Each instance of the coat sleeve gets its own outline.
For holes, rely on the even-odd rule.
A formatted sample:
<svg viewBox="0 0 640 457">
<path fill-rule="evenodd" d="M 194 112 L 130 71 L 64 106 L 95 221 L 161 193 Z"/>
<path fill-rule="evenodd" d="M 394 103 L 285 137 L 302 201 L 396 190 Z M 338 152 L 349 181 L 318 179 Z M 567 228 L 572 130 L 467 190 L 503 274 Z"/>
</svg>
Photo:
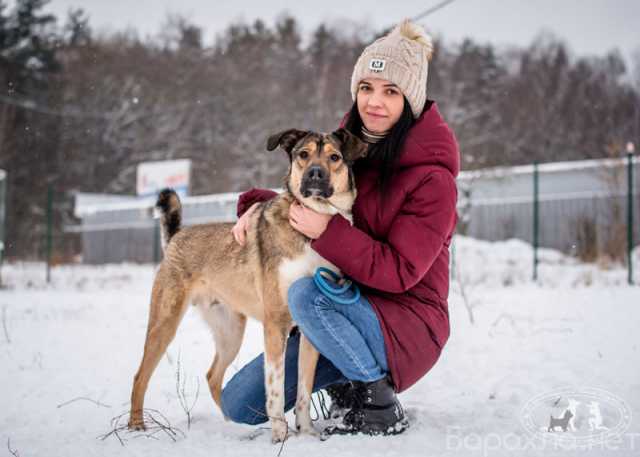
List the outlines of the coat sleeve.
<svg viewBox="0 0 640 457">
<path fill-rule="evenodd" d="M 409 290 L 423 278 L 439 254 L 448 237 L 455 227 L 457 191 L 455 180 L 449 172 L 444 171 L 429 174 L 413 192 L 409 194 L 391 225 L 386 240 L 376 240 L 363 231 L 353 226 L 342 215 L 334 215 L 322 235 L 311 243 L 312 248 L 358 283 L 386 292 L 399 293 Z"/>
<path fill-rule="evenodd" d="M 239 195 L 237 206 L 237 218 L 241 217 L 243 213 L 247 211 L 254 203 L 259 202 L 266 201 L 278 195 L 277 193 L 271 190 L 266 189 L 253 188 Z"/>
</svg>

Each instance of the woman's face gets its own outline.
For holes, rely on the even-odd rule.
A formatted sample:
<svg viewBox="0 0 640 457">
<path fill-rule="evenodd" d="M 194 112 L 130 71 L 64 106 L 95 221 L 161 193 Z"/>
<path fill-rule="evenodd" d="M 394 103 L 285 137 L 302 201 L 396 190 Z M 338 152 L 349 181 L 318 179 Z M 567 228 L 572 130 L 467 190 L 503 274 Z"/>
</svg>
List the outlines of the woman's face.
<svg viewBox="0 0 640 457">
<path fill-rule="evenodd" d="M 358 110 L 365 127 L 370 131 L 376 133 L 383 133 L 389 131 L 401 116 L 404 106 L 404 99 L 403 95 L 397 86 L 386 79 L 374 78 L 366 78 L 359 82 L 356 99 Z"/>
</svg>

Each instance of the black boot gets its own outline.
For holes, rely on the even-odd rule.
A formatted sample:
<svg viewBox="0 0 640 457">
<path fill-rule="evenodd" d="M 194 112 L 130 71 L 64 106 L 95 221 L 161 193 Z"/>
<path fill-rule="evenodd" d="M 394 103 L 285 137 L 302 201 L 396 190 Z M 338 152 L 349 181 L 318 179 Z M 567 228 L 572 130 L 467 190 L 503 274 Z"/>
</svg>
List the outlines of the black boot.
<svg viewBox="0 0 640 457">
<path fill-rule="evenodd" d="M 328 415 L 330 419 L 336 419 L 342 417 L 353 407 L 354 401 L 354 385 L 350 382 L 342 384 L 334 384 L 325 388 L 328 395 L 331 400 L 331 403 Z"/>
<path fill-rule="evenodd" d="M 345 416 L 342 424 L 331 426 L 324 430 L 322 437 L 326 439 L 329 435 L 340 434 L 354 434 L 361 433 L 371 435 L 393 435 L 401 433 L 408 428 L 408 423 L 403 410 L 396 396 L 390 379 L 386 377 L 376 381 L 367 383 L 359 382 L 354 382 L 354 403 L 351 410 Z"/>
</svg>

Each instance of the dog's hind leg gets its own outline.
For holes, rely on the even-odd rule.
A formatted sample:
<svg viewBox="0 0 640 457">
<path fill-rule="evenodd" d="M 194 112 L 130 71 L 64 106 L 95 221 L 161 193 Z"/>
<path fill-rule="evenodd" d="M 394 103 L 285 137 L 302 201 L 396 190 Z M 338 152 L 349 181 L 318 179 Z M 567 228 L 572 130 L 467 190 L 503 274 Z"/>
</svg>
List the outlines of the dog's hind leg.
<svg viewBox="0 0 640 457">
<path fill-rule="evenodd" d="M 168 275 L 165 270 L 161 267 L 154 282 L 149 318 L 143 357 L 135 377 L 131 397 L 131 408 L 128 428 L 139 430 L 144 428 L 143 412 L 144 398 L 150 378 L 166 349 L 175 336 L 177 328 L 186 310 L 187 293 L 184 284 Z"/>
<path fill-rule="evenodd" d="M 243 339 L 246 323 L 246 317 L 219 303 L 199 307 L 204 319 L 208 322 L 213 334 L 215 345 L 215 354 L 213 362 L 206 376 L 211 394 L 215 402 L 222 412 L 221 397 L 221 391 L 224 374 L 229 365 L 233 362 L 241 346 Z"/>
</svg>

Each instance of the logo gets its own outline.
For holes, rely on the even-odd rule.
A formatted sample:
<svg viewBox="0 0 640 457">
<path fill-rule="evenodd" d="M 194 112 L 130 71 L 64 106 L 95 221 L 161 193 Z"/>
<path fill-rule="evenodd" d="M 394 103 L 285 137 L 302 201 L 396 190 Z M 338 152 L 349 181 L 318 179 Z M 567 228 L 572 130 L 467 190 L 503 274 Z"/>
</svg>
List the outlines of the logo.
<svg viewBox="0 0 640 457">
<path fill-rule="evenodd" d="M 385 69 L 386 61 L 382 59 L 371 59 L 369 63 L 369 69 L 374 72 L 381 72 Z"/>
<path fill-rule="evenodd" d="M 604 390 L 595 388 L 574 388 L 568 387 L 540 394 L 528 401 L 522 409 L 520 419 L 522 425 L 527 433 L 537 439 L 565 446 L 587 446 L 619 439 L 629 427 L 631 422 L 631 411 L 621 399 L 613 394 Z"/>
</svg>

